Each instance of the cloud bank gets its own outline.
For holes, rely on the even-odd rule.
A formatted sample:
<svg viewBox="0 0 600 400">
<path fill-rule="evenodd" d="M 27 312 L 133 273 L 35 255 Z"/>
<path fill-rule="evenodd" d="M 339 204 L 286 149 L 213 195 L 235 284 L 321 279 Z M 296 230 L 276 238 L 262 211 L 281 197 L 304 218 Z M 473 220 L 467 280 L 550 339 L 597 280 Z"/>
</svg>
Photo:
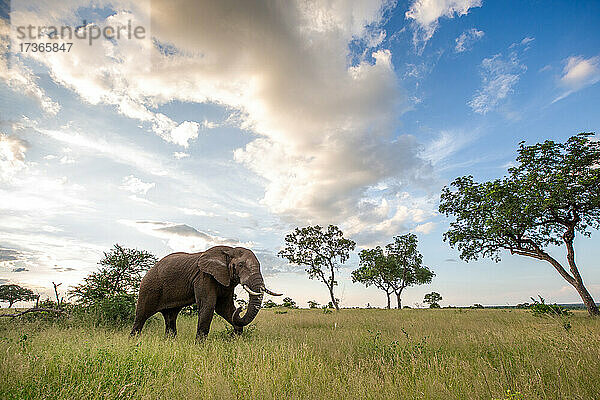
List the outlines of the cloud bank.
<svg viewBox="0 0 600 400">
<path fill-rule="evenodd" d="M 48 55 L 36 59 L 48 68 L 54 81 L 74 91 L 90 104 L 111 104 L 122 114 L 141 121 L 166 141 L 185 148 L 198 136 L 198 130 L 212 128 L 203 121 L 175 121 L 155 109 L 159 106 L 172 101 L 219 104 L 230 110 L 239 127 L 251 133 L 254 138 L 246 145 L 234 151 L 233 158 L 258 176 L 264 184 L 263 204 L 276 214 L 300 223 L 327 222 L 340 223 L 351 217 L 359 220 L 352 226 L 370 226 L 374 210 L 368 205 L 385 203 L 386 213 L 376 212 L 393 227 L 384 231 L 404 230 L 412 218 L 402 218 L 407 201 L 402 195 L 410 185 L 425 187 L 431 179 L 431 165 L 419 157 L 420 147 L 413 136 L 398 136 L 398 117 L 407 108 L 406 97 L 398 83 L 392 63 L 392 52 L 380 46 L 386 33 L 380 28 L 388 3 L 355 1 L 265 3 L 261 1 L 188 1 L 153 2 L 151 7 L 143 7 L 131 2 L 98 2 L 116 9 L 104 22 L 114 24 L 120 21 L 150 21 L 153 41 L 132 41 L 116 45 L 108 41 L 90 46 L 77 46 L 68 57 Z M 434 16 L 421 9 L 430 7 L 428 2 L 414 3 L 409 15 L 433 33 L 439 16 L 463 15 L 472 7 L 480 5 L 477 1 L 451 1 L 435 4 Z M 66 7 L 27 16 L 46 19 L 39 24 L 74 18 L 74 9 Z M 349 43 L 361 40 L 368 47 L 358 58 L 349 52 Z M 386 191 L 376 192 L 370 190 L 383 182 L 389 187 Z M 186 153 L 175 152 L 177 159 Z"/>
</svg>

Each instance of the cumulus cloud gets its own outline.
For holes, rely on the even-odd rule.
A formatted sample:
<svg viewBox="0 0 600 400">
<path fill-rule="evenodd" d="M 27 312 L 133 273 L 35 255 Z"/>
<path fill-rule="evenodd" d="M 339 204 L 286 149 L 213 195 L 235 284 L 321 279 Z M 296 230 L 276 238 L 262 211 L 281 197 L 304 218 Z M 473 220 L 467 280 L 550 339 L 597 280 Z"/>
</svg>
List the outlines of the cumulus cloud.
<svg viewBox="0 0 600 400">
<path fill-rule="evenodd" d="M 220 245 L 252 247 L 252 243 L 248 242 L 244 243 L 234 239 L 229 239 L 208 233 L 200 231 L 188 225 L 169 222 L 151 221 L 140 221 L 120 220 L 119 222 L 127 226 L 133 227 L 143 233 L 166 240 L 166 244 L 172 249 L 176 251 L 197 252 L 203 251 L 213 246 Z"/>
<path fill-rule="evenodd" d="M 470 8 L 481 7 L 483 1 L 479 0 L 415 0 L 405 14 L 405 18 L 412 20 L 414 29 L 413 40 L 415 47 L 424 46 L 431 38 L 439 26 L 439 19 L 442 17 L 452 18 L 459 16 L 468 15 Z"/>
<path fill-rule="evenodd" d="M 25 155 L 28 147 L 25 141 L 16 137 L 1 133 L 0 134 L 0 182 L 5 181 L 10 181 L 18 172 L 26 167 L 25 160 Z"/>
<path fill-rule="evenodd" d="M 458 53 L 464 52 L 470 49 L 473 43 L 479 40 L 484 36 L 484 32 L 473 28 L 460 34 L 460 36 L 455 39 L 455 51 Z"/>
<path fill-rule="evenodd" d="M 521 76 L 528 68 L 519 61 L 517 50 L 510 52 L 508 56 L 504 56 L 500 53 L 488 58 L 483 59 L 480 66 L 482 82 L 482 86 L 468 103 L 474 112 L 484 115 L 498 107 L 513 91 Z"/>
<path fill-rule="evenodd" d="M 565 60 L 565 66 L 559 82 L 560 87 L 564 90 L 562 94 L 555 99 L 554 99 L 553 103 L 562 99 L 577 91 L 594 84 L 600 81 L 600 56 L 591 57 L 586 59 L 582 56 L 572 56 Z"/>
<path fill-rule="evenodd" d="M 167 140 L 171 141 L 174 143 L 187 148 L 190 140 L 198 137 L 199 124 L 196 122 L 185 121 L 172 130 L 170 136 Z"/>
<path fill-rule="evenodd" d="M 261 1 L 191 1 L 153 2 L 149 16 L 153 41 L 132 41 L 116 45 L 106 40 L 100 46 L 79 46 L 67 57 L 51 55 L 36 59 L 48 67 L 55 82 L 75 90 L 86 102 L 112 104 L 123 114 L 149 123 L 153 131 L 167 141 L 186 147 L 198 134 L 199 124 L 190 120 L 179 123 L 155 110 L 157 106 L 172 101 L 219 104 L 225 107 L 236 117 L 227 120 L 254 134 L 253 140 L 234 152 L 234 159 L 259 176 L 266 187 L 262 202 L 272 211 L 288 218 L 311 222 L 331 221 L 337 224 L 351 216 L 370 218 L 366 205 L 374 194 L 380 203 L 384 198 L 392 209 L 386 217 L 399 230 L 405 222 L 399 217 L 408 200 L 396 197 L 410 185 L 426 186 L 431 172 L 431 165 L 419 157 L 420 146 L 413 136 L 397 136 L 397 116 L 408 107 L 393 67 L 391 51 L 380 47 L 385 34 L 381 26 L 387 2 L 346 1 L 265 3 Z M 480 1 L 415 2 L 407 16 L 433 33 L 440 16 L 464 15 Z M 137 18 L 138 6 L 134 2 L 110 3 L 115 12 L 105 21 L 113 23 Z M 74 9 L 61 5 L 59 10 L 35 13 L 47 25 L 54 18 L 65 20 L 74 17 Z M 358 58 L 349 53 L 349 42 L 360 40 L 368 47 Z M 372 194 L 369 189 L 384 181 L 389 185 L 388 191 Z M 435 18 L 420 8 L 434 7 Z M 202 121 L 202 128 L 215 127 L 212 123 Z M 98 1 L 99 7 L 110 2 Z M 150 62 L 152 68 L 141 68 Z M 89 68 L 77 68 L 83 63 Z"/>
<path fill-rule="evenodd" d="M 140 179 L 132 175 L 130 175 L 123 178 L 120 188 L 135 194 L 139 194 L 146 195 L 148 191 L 156 186 L 155 183 L 149 182 L 144 182 Z"/>
</svg>

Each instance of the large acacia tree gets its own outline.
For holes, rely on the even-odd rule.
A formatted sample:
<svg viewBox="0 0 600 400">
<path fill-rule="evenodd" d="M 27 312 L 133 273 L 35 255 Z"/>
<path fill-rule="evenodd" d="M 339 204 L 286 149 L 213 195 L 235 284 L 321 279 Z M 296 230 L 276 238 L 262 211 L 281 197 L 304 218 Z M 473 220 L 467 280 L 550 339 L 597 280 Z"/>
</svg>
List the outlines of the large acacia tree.
<svg viewBox="0 0 600 400">
<path fill-rule="evenodd" d="M 310 279 L 317 279 L 327 286 L 334 308 L 339 309 L 338 299 L 334 296 L 334 288 L 337 284 L 335 273 L 339 266 L 349 258 L 349 254 L 355 247 L 355 242 L 349 239 L 344 238 L 343 233 L 337 226 L 331 225 L 326 229 L 318 225 L 296 229 L 285 237 L 285 246 L 278 254 L 293 264 L 304 266 Z"/>
<path fill-rule="evenodd" d="M 394 237 L 394 242 L 386 245 L 384 250 L 378 247 L 361 251 L 360 255 L 360 267 L 352 273 L 353 281 L 362 283 L 368 286 L 373 285 L 386 293 L 387 301 L 387 307 L 390 308 L 390 294 L 395 293 L 397 301 L 397 308 L 401 309 L 401 296 L 405 288 L 412 286 L 430 283 L 435 275 L 428 267 L 423 265 L 423 258 L 418 249 L 418 240 L 416 235 L 409 233 Z"/>
<path fill-rule="evenodd" d="M 439 212 L 456 218 L 443 238 L 452 246 L 459 249 L 461 258 L 467 261 L 487 256 L 498 263 L 502 249 L 514 254 L 548 262 L 578 292 L 590 315 L 599 315 L 598 308 L 585 286 L 576 262 L 574 245 L 575 235 L 591 236 L 590 230 L 600 228 L 600 142 L 593 140 L 590 133 L 583 133 L 570 138 L 564 143 L 558 143 L 550 140 L 530 146 L 521 142 L 516 160 L 517 166 L 510 168 L 506 177 L 482 183 L 476 183 L 471 175 L 458 178 L 451 184 L 456 190 L 445 187 L 442 192 Z M 564 261 L 560 261 L 549 253 L 550 246 L 566 246 L 566 255 Z"/>
</svg>

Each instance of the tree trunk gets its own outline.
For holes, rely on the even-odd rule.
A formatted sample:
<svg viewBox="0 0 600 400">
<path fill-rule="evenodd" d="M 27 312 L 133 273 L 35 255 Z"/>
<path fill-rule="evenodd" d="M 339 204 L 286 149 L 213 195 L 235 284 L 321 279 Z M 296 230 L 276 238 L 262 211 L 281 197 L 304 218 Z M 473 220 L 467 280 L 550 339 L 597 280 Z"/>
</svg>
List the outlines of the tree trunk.
<svg viewBox="0 0 600 400">
<path fill-rule="evenodd" d="M 387 309 L 391 309 L 391 304 L 390 293 L 387 293 L 386 291 L 387 301 Z"/>
<path fill-rule="evenodd" d="M 592 297 L 588 291 L 583 284 L 583 282 L 576 282 L 575 288 L 579 294 L 583 301 L 585 305 L 590 316 L 599 316 L 600 312 Z"/>
<path fill-rule="evenodd" d="M 590 316 L 596 316 L 600 315 L 600 312 L 592 297 L 583 284 L 583 280 L 580 274 L 575 261 L 575 252 L 573 244 L 575 236 L 575 225 L 573 224 L 563 236 L 563 239 L 566 244 L 567 250 L 567 258 L 569 266 L 574 282 L 571 282 L 581 297 L 585 305 Z M 576 222 L 580 221 L 578 216 Z"/>
<path fill-rule="evenodd" d="M 401 309 L 401 293 L 397 293 L 396 295 L 397 299 L 397 309 Z"/>
<path fill-rule="evenodd" d="M 15 300 L 9 300 L 9 307 L 7 308 L 12 308 L 12 306 L 15 302 Z"/>
<path fill-rule="evenodd" d="M 339 306 L 335 298 L 333 290 L 333 287 L 330 287 L 329 290 L 332 303 L 337 311 L 338 309 L 339 311 Z"/>
</svg>

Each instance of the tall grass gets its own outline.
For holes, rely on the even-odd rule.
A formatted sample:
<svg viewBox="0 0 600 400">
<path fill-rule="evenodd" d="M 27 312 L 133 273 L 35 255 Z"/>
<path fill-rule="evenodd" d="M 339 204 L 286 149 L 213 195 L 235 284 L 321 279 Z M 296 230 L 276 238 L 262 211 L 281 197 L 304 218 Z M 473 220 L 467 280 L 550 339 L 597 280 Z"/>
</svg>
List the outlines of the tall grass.
<svg viewBox="0 0 600 400">
<path fill-rule="evenodd" d="M 266 308 L 260 312 L 254 324 L 240 337 L 230 336 L 225 321 L 215 316 L 208 339 L 198 344 L 194 343 L 196 319 L 187 315 L 178 319 L 179 337 L 166 340 L 161 316 L 151 320 L 139 338 L 130 339 L 128 327 L 115 330 L 64 324 L 0 322 L 0 399 L 42 398 L 72 399 L 156 399 L 173 398 L 232 399 L 397 399 L 505 399 L 507 390 L 517 394 L 517 399 L 600 399 L 600 318 L 592 319 L 578 312 L 569 318 L 570 328 L 566 329 L 561 321 L 518 310 L 344 310 L 330 314 L 317 310 L 290 310 L 283 315 Z"/>
</svg>

